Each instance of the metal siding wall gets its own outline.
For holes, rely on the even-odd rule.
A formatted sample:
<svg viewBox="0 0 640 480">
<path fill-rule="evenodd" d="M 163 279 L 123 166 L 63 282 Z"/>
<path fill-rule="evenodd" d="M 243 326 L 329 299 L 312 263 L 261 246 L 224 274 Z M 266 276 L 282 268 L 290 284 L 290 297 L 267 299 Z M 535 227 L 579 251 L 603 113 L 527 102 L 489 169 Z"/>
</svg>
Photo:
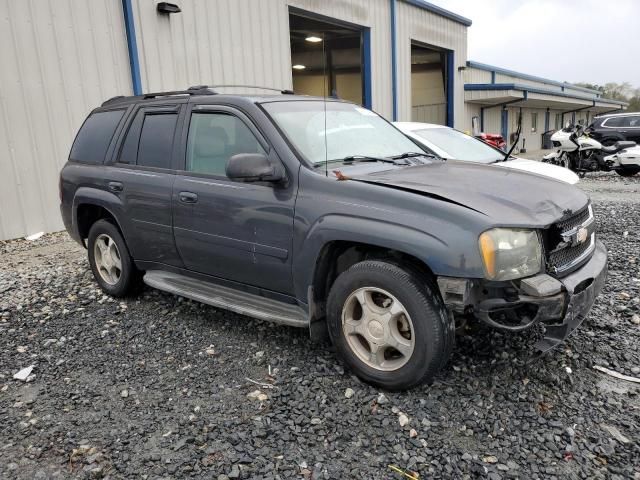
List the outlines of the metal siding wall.
<svg viewBox="0 0 640 480">
<path fill-rule="evenodd" d="M 0 177 L 8 180 L 0 191 L 0 239 L 8 239 L 43 231 L 61 230 L 63 226 L 59 211 L 58 188 L 58 172 L 66 161 L 74 136 L 89 111 L 111 96 L 131 93 L 131 81 L 120 0 L 106 0 L 97 8 L 83 0 L 0 0 L 0 7 L 4 13 L 0 19 L 0 119 Z"/>
<path fill-rule="evenodd" d="M 470 67 L 466 67 L 468 68 L 464 71 L 464 79 L 465 83 L 491 83 L 492 77 L 491 72 Z"/>
<path fill-rule="evenodd" d="M 398 0 L 397 11 L 398 94 L 398 116 L 400 121 L 411 121 L 411 41 L 416 41 L 429 45 L 454 51 L 455 61 L 454 70 L 454 118 L 456 128 L 461 127 L 464 122 L 464 76 L 457 68 L 466 65 L 467 57 L 467 28 L 463 25 L 428 11 L 413 6 Z"/>
<path fill-rule="evenodd" d="M 387 117 L 391 116 L 390 43 L 390 26 L 388 2 L 384 0 L 197 0 L 181 3 L 182 13 L 171 15 L 159 15 L 156 11 L 156 3 L 148 0 L 136 0 L 134 6 L 143 88 L 144 92 L 178 89 L 197 84 L 246 84 L 282 88 L 292 88 L 288 11 L 289 6 L 371 28 L 371 60 L 373 108 Z"/>
</svg>

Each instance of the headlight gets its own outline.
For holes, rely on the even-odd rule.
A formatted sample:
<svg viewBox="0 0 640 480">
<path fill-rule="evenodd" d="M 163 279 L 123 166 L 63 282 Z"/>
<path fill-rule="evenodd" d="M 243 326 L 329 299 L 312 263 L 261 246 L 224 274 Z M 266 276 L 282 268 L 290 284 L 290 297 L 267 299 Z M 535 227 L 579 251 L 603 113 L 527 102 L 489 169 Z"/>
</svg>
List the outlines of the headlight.
<svg viewBox="0 0 640 480">
<path fill-rule="evenodd" d="M 487 279 L 499 281 L 508 280 L 525 277 L 538 273 L 541 269 L 542 261 L 542 249 L 536 230 L 519 229 L 495 228 L 482 233 L 479 238 L 479 246 L 484 265 L 485 275 Z"/>
</svg>

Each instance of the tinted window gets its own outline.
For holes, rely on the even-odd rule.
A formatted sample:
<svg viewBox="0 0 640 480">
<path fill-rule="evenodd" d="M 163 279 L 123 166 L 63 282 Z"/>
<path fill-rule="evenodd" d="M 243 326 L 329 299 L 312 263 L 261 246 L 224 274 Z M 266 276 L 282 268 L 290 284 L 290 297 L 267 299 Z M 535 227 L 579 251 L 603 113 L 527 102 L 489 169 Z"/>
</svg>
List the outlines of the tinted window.
<svg viewBox="0 0 640 480">
<path fill-rule="evenodd" d="M 171 168 L 171 159 L 173 140 L 177 118 L 177 114 L 172 113 L 168 114 L 146 114 L 144 118 L 138 146 L 137 165 L 160 168 Z"/>
<path fill-rule="evenodd" d="M 186 169 L 193 172 L 224 176 L 227 160 L 234 155 L 242 153 L 266 153 L 262 146 L 245 123 L 233 115 L 222 113 L 192 113 L 188 139 Z"/>
<path fill-rule="evenodd" d="M 631 117 L 627 117 L 628 124 L 627 126 L 636 128 L 640 127 L 640 116 L 633 116 Z"/>
<path fill-rule="evenodd" d="M 612 117 L 607 119 L 606 119 L 603 125 L 609 127 L 619 127 L 624 126 L 625 122 L 625 118 L 623 117 Z"/>
<path fill-rule="evenodd" d="M 124 110 L 113 110 L 93 113 L 86 120 L 80 130 L 76 138 L 70 153 L 70 160 L 94 163 L 103 163 L 109 144 L 118 125 L 124 114 Z"/>
</svg>

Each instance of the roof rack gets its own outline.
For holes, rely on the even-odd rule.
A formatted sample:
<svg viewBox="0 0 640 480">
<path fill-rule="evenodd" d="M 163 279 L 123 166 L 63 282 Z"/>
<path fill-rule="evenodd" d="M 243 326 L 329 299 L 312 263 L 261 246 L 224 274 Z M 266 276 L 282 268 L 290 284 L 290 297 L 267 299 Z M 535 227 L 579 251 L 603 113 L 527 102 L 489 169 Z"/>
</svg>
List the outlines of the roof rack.
<svg viewBox="0 0 640 480">
<path fill-rule="evenodd" d="M 289 89 L 280 89 L 269 87 L 249 85 L 216 85 L 214 86 L 202 85 L 189 86 L 186 90 L 181 90 L 160 92 L 148 93 L 136 96 L 116 96 L 109 99 L 102 103 L 102 107 L 134 100 L 144 100 L 162 97 L 185 95 L 195 96 L 198 95 L 214 95 L 218 93 L 213 89 L 218 88 L 249 88 L 273 91 L 288 95 L 295 95 L 294 91 Z"/>
<path fill-rule="evenodd" d="M 293 95 L 296 93 L 290 89 L 282 89 L 270 87 L 263 86 L 249 85 L 227 84 L 225 85 L 200 86 L 194 87 L 189 88 L 207 88 L 211 89 L 220 88 L 246 88 L 259 89 L 273 91 L 288 95 Z"/>
</svg>

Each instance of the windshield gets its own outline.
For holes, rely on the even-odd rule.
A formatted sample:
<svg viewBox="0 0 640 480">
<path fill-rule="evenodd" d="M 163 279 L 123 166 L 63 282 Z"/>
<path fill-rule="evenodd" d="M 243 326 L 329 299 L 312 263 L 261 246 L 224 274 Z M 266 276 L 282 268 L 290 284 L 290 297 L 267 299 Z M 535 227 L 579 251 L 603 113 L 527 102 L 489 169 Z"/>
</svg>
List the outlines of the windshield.
<svg viewBox="0 0 640 480">
<path fill-rule="evenodd" d="M 422 152 L 421 148 L 376 113 L 353 104 L 330 101 L 326 102 L 326 121 L 325 117 L 325 103 L 321 101 L 280 101 L 269 103 L 263 103 L 264 107 L 300 153 L 310 162 L 317 165 L 329 160 L 339 160 L 352 156 L 389 157 L 411 152 Z M 326 135 L 326 158 L 325 155 L 325 131 Z"/>
<path fill-rule="evenodd" d="M 459 160 L 471 161 L 483 163 L 491 163 L 505 159 L 503 154 L 491 147 L 480 140 L 451 128 L 430 128 L 414 131 L 413 133 L 431 143 L 441 150 L 446 153 L 448 158 Z"/>
</svg>

